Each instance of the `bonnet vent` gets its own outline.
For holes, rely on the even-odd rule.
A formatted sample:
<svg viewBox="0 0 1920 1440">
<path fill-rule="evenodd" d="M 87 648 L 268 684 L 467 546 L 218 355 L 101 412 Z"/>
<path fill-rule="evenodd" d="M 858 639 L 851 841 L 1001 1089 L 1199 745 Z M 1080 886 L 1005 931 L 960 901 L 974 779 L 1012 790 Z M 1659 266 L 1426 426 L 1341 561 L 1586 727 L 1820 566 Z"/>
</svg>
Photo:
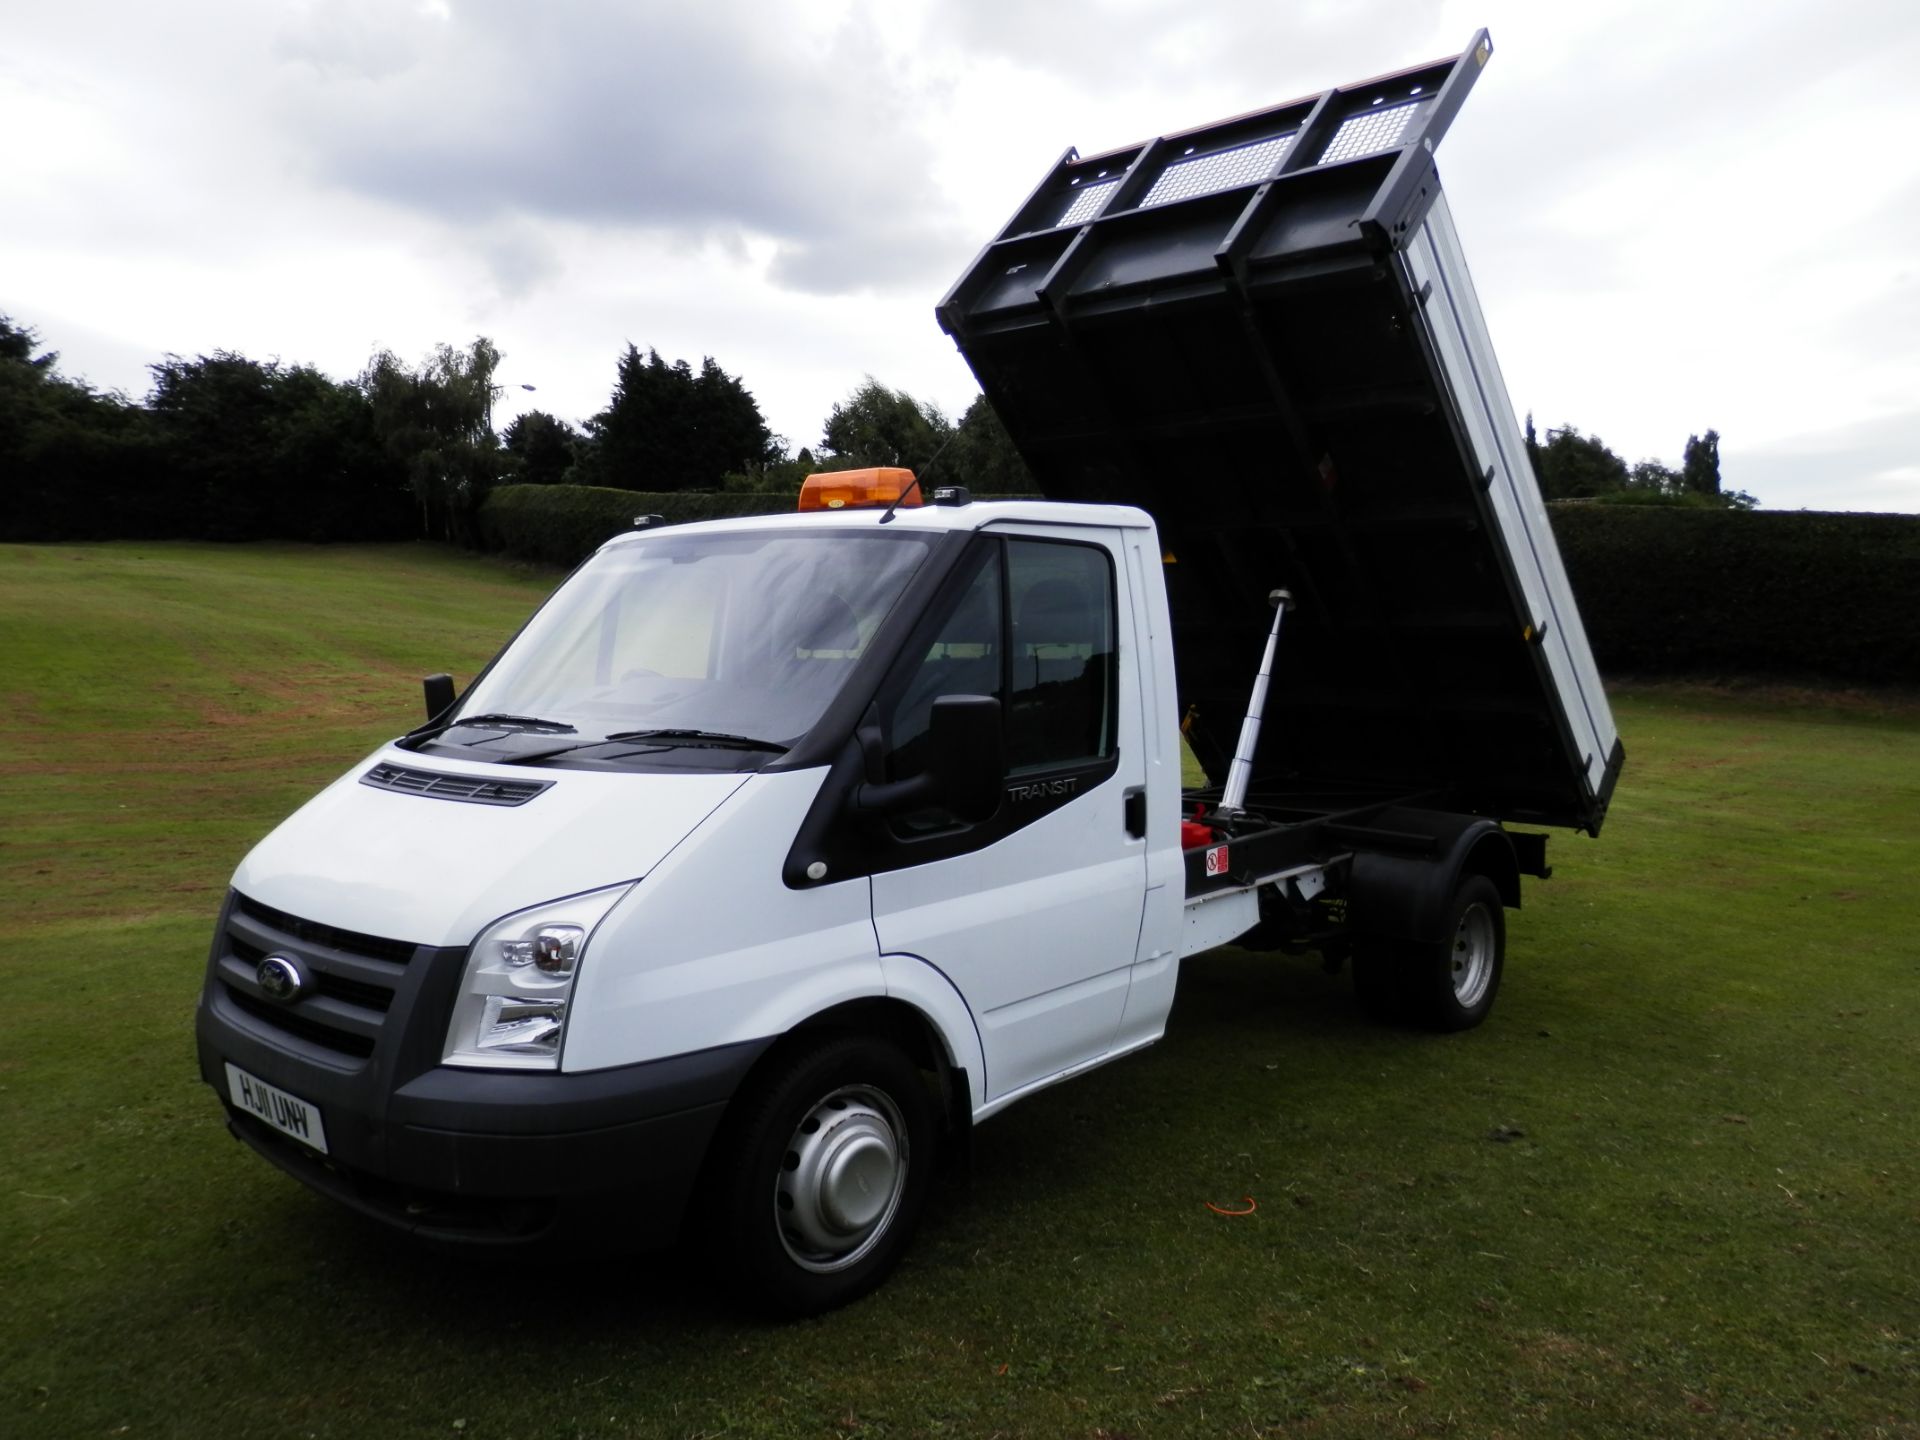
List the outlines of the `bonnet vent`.
<svg viewBox="0 0 1920 1440">
<path fill-rule="evenodd" d="M 534 798 L 553 784 L 549 781 L 499 780 L 486 777 L 435 772 L 382 762 L 362 775 L 360 783 L 376 788 L 448 800 L 499 806 L 518 806 Z"/>
</svg>

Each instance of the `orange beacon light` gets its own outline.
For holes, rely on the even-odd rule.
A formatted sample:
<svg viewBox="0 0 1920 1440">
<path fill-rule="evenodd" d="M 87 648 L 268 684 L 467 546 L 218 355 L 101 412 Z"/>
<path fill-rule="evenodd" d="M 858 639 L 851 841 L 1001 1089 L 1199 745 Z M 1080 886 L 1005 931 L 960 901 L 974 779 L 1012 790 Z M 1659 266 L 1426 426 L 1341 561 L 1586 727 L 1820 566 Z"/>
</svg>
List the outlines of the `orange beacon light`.
<svg viewBox="0 0 1920 1440">
<path fill-rule="evenodd" d="M 897 504 L 906 507 L 920 506 L 924 501 L 916 486 L 910 496 L 906 493 L 914 481 L 914 472 L 908 468 L 877 467 L 828 472 L 817 472 L 807 477 L 800 492 L 798 511 L 876 508 Z"/>
</svg>

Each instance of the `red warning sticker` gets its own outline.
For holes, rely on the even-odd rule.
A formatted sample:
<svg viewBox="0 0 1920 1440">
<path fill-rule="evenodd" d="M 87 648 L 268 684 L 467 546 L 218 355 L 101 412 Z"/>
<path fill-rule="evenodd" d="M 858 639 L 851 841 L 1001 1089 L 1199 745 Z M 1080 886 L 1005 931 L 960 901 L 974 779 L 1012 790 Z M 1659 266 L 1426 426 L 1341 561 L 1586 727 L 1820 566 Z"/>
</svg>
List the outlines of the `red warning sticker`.
<svg viewBox="0 0 1920 1440">
<path fill-rule="evenodd" d="M 1209 876 L 1227 875 L 1229 868 L 1229 847 L 1225 845 L 1209 847 L 1205 855 L 1205 873 Z"/>
</svg>

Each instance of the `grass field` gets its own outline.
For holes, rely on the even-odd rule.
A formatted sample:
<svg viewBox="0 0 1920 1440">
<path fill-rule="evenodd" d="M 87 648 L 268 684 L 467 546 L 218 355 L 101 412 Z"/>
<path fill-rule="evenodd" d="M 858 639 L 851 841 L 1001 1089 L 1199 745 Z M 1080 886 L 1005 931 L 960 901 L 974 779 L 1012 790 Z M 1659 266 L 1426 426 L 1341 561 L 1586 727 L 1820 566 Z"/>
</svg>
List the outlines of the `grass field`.
<svg viewBox="0 0 1920 1440">
<path fill-rule="evenodd" d="M 1193 963 L 1163 1045 L 1015 1108 L 981 1129 L 972 1188 L 938 1197 L 918 1247 L 884 1291 L 846 1311 L 784 1328 L 740 1320 L 711 1297 L 696 1266 L 669 1257 L 570 1267 L 498 1253 L 445 1257 L 387 1237 L 288 1181 L 228 1138 L 193 1063 L 191 1015 L 225 878 L 250 843 L 349 761 L 414 721 L 422 671 L 470 675 L 552 582 L 428 548 L 0 547 L 0 907 L 15 933 L 0 957 L 0 1436 L 1745 1436 L 1920 1436 L 1920 897 L 1920 706 L 1859 698 L 1631 688 L 1615 697 L 1630 763 L 1603 839 L 1556 838 L 1557 873 L 1511 921 L 1507 987 L 1487 1027 L 1446 1039 L 1367 1026 L 1342 980 L 1305 963 L 1226 952 Z M 1254 1215 L 1215 1215 L 1248 1195 Z"/>
</svg>

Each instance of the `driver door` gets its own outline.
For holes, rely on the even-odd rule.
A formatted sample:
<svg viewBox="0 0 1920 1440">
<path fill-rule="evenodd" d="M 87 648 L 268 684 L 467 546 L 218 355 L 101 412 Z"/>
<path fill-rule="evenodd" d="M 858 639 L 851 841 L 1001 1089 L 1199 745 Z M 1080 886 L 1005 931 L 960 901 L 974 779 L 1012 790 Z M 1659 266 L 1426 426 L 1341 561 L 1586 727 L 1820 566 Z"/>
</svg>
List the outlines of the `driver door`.
<svg viewBox="0 0 1920 1440">
<path fill-rule="evenodd" d="M 1009 758 L 1003 801 L 995 817 L 970 826 L 937 809 L 893 818 L 889 860 L 872 877 L 874 921 L 882 953 L 916 956 L 941 970 L 965 997 L 980 1031 L 986 1066 L 981 1098 L 993 1101 L 1107 1052 L 1118 1031 L 1138 942 L 1147 876 L 1145 838 L 1130 833 L 1127 795 L 1145 784 L 1136 675 L 1118 646 L 1125 571 L 1118 532 L 1062 526 L 981 535 L 973 573 L 929 644 L 883 687 L 879 708 L 891 779 L 904 778 L 922 766 L 931 703 L 942 694 L 991 694 L 1001 699 Z"/>
</svg>

